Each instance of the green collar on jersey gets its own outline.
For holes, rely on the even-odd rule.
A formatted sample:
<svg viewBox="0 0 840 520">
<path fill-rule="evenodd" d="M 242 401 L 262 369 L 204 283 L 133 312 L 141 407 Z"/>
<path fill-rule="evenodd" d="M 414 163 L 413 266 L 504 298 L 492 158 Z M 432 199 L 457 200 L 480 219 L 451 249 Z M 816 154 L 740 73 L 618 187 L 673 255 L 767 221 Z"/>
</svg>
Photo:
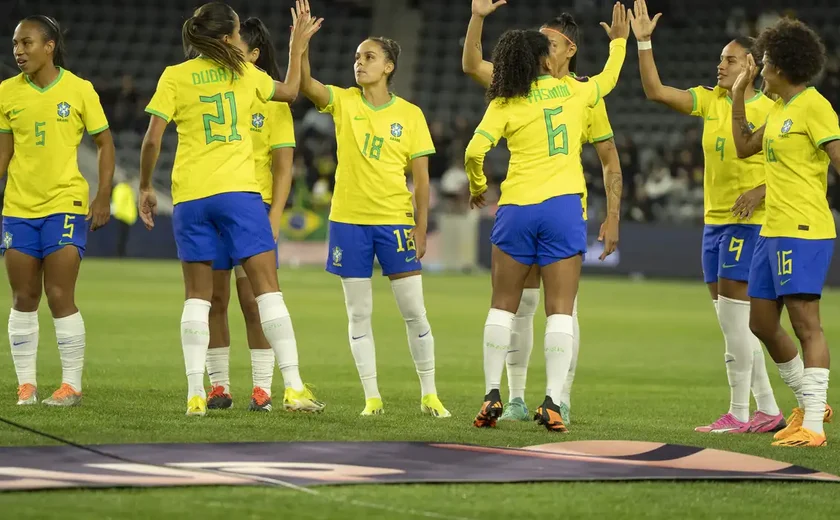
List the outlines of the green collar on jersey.
<svg viewBox="0 0 840 520">
<path fill-rule="evenodd" d="M 371 110 L 377 111 L 382 110 L 389 107 L 395 103 L 397 96 L 392 93 L 389 93 L 391 97 L 389 101 L 384 104 L 377 107 L 370 103 L 365 97 L 361 89 L 359 91 L 362 100 L 368 108 L 373 109 Z"/>
<path fill-rule="evenodd" d="M 64 69 L 60 67 L 57 67 L 59 72 L 55 80 L 43 88 L 39 87 L 31 81 L 28 75 L 24 75 L 27 82 L 30 86 L 39 92 L 43 93 L 47 91 L 57 84 L 62 78 L 64 73 Z"/>
<path fill-rule="evenodd" d="M 785 108 L 791 104 L 795 99 L 808 90 L 813 89 L 815 88 L 812 86 L 810 86 L 796 94 L 785 104 Z"/>
<path fill-rule="evenodd" d="M 759 90 L 755 90 L 755 95 L 751 98 L 745 100 L 745 103 L 749 103 L 757 100 L 762 97 L 763 93 Z M 732 102 L 731 96 L 729 92 L 728 91 L 725 97 L 726 101 L 731 104 Z"/>
</svg>

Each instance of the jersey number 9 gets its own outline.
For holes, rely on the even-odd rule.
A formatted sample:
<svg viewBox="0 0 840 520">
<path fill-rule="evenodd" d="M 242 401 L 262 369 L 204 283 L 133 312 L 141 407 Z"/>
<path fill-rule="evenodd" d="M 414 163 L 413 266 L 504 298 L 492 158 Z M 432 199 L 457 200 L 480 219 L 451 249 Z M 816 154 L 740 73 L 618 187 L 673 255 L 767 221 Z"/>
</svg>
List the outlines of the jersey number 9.
<svg viewBox="0 0 840 520">
<path fill-rule="evenodd" d="M 203 120 L 206 142 L 208 144 L 215 142 L 230 142 L 243 140 L 237 130 L 238 116 L 234 92 L 230 91 L 223 94 L 216 94 L 212 96 L 200 96 L 200 102 L 215 105 L 215 114 L 203 114 Z M 227 137 L 213 133 L 211 124 L 225 125 L 226 121 L 223 99 L 228 102 L 230 109 L 231 116 L 230 127 L 230 135 Z"/>
<path fill-rule="evenodd" d="M 544 109 L 544 116 L 548 139 L 548 146 L 549 156 L 561 154 L 568 155 L 568 137 L 567 128 L 565 124 L 554 126 L 552 119 L 555 115 L 561 114 L 563 110 L 562 106 L 552 109 Z M 557 143 L 559 137 L 560 139 L 560 144 Z"/>
</svg>

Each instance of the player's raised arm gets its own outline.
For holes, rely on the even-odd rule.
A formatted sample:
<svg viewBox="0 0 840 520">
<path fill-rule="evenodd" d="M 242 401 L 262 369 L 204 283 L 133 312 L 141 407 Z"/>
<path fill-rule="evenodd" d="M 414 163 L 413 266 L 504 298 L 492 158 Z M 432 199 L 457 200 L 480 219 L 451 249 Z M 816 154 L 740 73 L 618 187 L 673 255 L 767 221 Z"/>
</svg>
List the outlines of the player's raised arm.
<svg viewBox="0 0 840 520">
<path fill-rule="evenodd" d="M 482 45 L 481 43 L 484 18 L 493 12 L 499 7 L 506 4 L 506 0 L 472 0 L 472 14 L 469 23 L 463 47 L 462 58 L 462 70 L 485 88 L 488 88 L 492 80 L 493 64 L 483 59 Z"/>
<path fill-rule="evenodd" d="M 601 97 L 607 96 L 616 86 L 626 55 L 626 45 L 630 30 L 630 12 L 624 8 L 620 2 L 615 2 L 613 9 L 612 22 L 610 26 L 602 21 L 600 25 L 604 28 L 611 40 L 608 59 L 601 73 L 592 78 L 598 85 Z"/>
<path fill-rule="evenodd" d="M 638 45 L 639 65 L 643 88 L 647 99 L 658 102 L 684 114 L 691 114 L 694 107 L 694 98 L 688 90 L 679 89 L 664 85 L 660 79 L 654 59 L 652 49 L 651 36 L 662 13 L 657 13 L 652 20 L 649 16 L 645 0 L 635 0 L 633 12 L 629 13 L 631 26 Z"/>
<path fill-rule="evenodd" d="M 292 9 L 293 24 L 289 47 L 289 59 L 286 76 L 284 82 L 275 81 L 275 91 L 271 100 L 291 103 L 296 99 L 301 87 L 302 79 L 302 68 L 303 54 L 307 51 L 311 37 L 320 29 L 323 19 L 316 19 L 310 15 L 308 1 L 297 0 L 296 8 Z"/>
<path fill-rule="evenodd" d="M 732 120 L 733 142 L 735 146 L 738 158 L 746 158 L 761 152 L 765 125 L 754 131 L 750 125 L 746 113 L 745 97 L 747 88 L 752 90 L 757 69 L 754 59 L 751 54 L 747 56 L 747 65 L 739 75 L 732 89 Z"/>
</svg>

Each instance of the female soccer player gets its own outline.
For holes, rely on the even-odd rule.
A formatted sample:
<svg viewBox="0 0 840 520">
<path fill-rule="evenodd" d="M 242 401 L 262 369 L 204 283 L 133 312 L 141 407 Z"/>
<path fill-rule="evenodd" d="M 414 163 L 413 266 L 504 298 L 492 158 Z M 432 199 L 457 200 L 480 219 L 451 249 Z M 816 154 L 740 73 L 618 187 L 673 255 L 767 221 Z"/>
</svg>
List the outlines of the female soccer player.
<svg viewBox="0 0 840 520">
<path fill-rule="evenodd" d="M 440 418 L 451 416 L 438 397 L 435 385 L 434 342 L 424 303 L 420 261 L 425 254 L 429 196 L 428 156 L 435 152 L 425 117 L 420 108 L 391 93 L 388 88 L 397 69 L 400 46 L 389 38 L 373 37 L 362 42 L 356 52 L 354 68 L 357 86 L 348 89 L 324 85 L 311 77 L 308 56 L 304 55 L 301 90 L 320 110 L 333 116 L 336 128 L 338 163 L 329 226 L 329 253 L 326 270 L 341 277 L 349 323 L 348 332 L 351 349 L 363 386 L 366 403 L 361 415 L 375 415 L 385 412 L 376 379 L 375 349 L 371 320 L 373 302 L 371 282 L 374 254 L 391 282 L 392 291 L 405 322 L 410 351 L 421 383 L 421 412 Z M 411 168 L 416 206 L 406 185 L 405 172 Z"/>
<path fill-rule="evenodd" d="M 513 325 L 512 348 L 506 359 L 509 388 L 509 399 L 500 420 L 526 421 L 530 419 L 524 397 L 528 366 L 533 344 L 533 320 L 539 300 L 540 274 L 536 264 L 529 273 Z M 582 138 L 594 145 L 603 166 L 608 218 L 604 223 L 599 240 L 606 241 L 601 260 L 615 250 L 618 240 L 618 224 L 623 183 L 619 159 L 606 109 L 605 103 L 599 103 L 596 107 L 587 110 L 587 123 Z M 506 3 L 504 0 L 472 0 L 472 13 L 463 48 L 462 69 L 486 89 L 491 85 L 494 64 L 482 59 L 481 36 L 484 18 Z M 561 77 L 570 74 L 574 77 L 579 29 L 571 15 L 564 13 L 543 25 L 540 31 L 550 39 L 552 51 L 563 65 L 554 77 Z M 623 41 L 624 45 L 618 44 L 610 47 L 610 58 L 604 68 L 620 70 L 630 29 L 625 9 L 617 2 L 613 10 L 613 21 L 611 26 L 602 23 L 612 41 Z M 580 342 L 576 300 L 573 311 L 574 345 L 572 361 L 559 405 L 565 425 L 570 424 L 570 395 L 575 373 Z M 589 79 L 596 82 L 608 80 L 599 75 Z M 584 192 L 584 212 L 586 208 L 586 196 Z"/>
<path fill-rule="evenodd" d="M 25 18 L 16 27 L 13 39 L 14 56 L 22 73 L 0 84 L 0 171 L 9 173 L 3 212 L 3 251 L 13 299 L 8 328 L 9 340 L 18 381 L 18 405 L 37 404 L 36 359 L 39 335 L 38 308 L 43 286 L 53 318 L 62 367 L 62 385 L 43 404 L 55 406 L 72 406 L 81 404 L 85 339 L 85 324 L 75 302 L 75 286 L 86 243 L 88 219 L 92 231 L 106 224 L 110 217 L 110 196 L 115 165 L 114 143 L 99 98 L 92 85 L 64 68 L 65 50 L 61 29 L 57 21 L 47 16 L 38 15 Z M 77 167 L 77 151 L 84 130 L 92 136 L 98 151 L 99 181 L 97 194 L 89 208 L 89 186 Z"/>
<path fill-rule="evenodd" d="M 249 411 L 268 411 L 272 410 L 271 387 L 275 356 L 261 328 L 259 312 L 251 286 L 244 272 L 219 239 L 217 245 L 218 254 L 212 265 L 214 271 L 212 304 L 209 317 L 210 341 L 206 364 L 212 387 L 207 400 L 207 408 L 228 408 L 233 405 L 229 387 L 229 358 L 230 336 L 227 315 L 227 310 L 230 297 L 230 277 L 232 268 L 236 273 L 236 285 L 239 301 L 245 320 L 252 367 L 253 387 Z M 288 197 L 292 178 L 291 173 L 295 142 L 293 122 L 288 104 L 276 102 L 265 103 L 257 98 L 249 111 L 249 130 L 253 141 L 256 172 L 262 198 L 268 212 L 275 241 L 278 235 L 282 213 Z M 269 31 L 259 18 L 249 18 L 240 24 L 240 33 L 246 60 L 266 72 L 277 81 L 281 77 Z M 284 401 L 287 407 L 295 408 L 295 401 L 289 399 Z M 281 371 L 297 371 L 296 367 L 280 366 Z M 307 405 L 321 406 L 315 400 Z"/>
<path fill-rule="evenodd" d="M 745 101 L 753 83 L 757 68 L 751 55 L 733 87 L 732 124 L 733 138 L 739 157 L 752 157 L 763 150 L 766 175 L 766 217 L 756 245 L 750 272 L 749 293 L 751 300 L 750 326 L 753 332 L 764 344 L 778 367 L 782 378 L 795 394 L 798 404 L 787 421 L 787 427 L 776 433 L 773 445 L 791 447 L 827 445 L 823 425 L 833 413 L 826 403 L 829 375 L 829 350 L 820 324 L 819 301 L 833 252 L 836 234 L 834 220 L 826 198 L 828 164 L 840 169 L 840 128 L 837 115 L 827 100 L 809 84 L 821 71 L 826 61 L 825 48 L 818 35 L 802 22 L 783 19 L 761 33 L 755 45 L 764 53 L 762 74 L 769 92 L 779 96 L 763 123 L 756 131 L 751 123 Z M 795 345 L 780 323 L 782 307 L 787 309 L 794 332 L 802 347 L 804 365 Z"/>
<path fill-rule="evenodd" d="M 702 143 L 705 163 L 704 186 L 705 227 L 702 248 L 702 263 L 704 278 L 716 309 L 716 313 L 725 341 L 725 366 L 729 382 L 731 399 L 729 411 L 711 424 L 695 428 L 697 432 L 728 433 L 759 433 L 777 431 L 785 426 L 784 418 L 777 405 L 766 369 L 764 354 L 758 341 L 749 329 L 750 304 L 747 291 L 750 266 L 764 214 L 763 200 L 764 168 L 760 157 L 741 159 L 736 155 L 730 123 L 731 88 L 751 51 L 752 43 L 749 38 L 737 38 L 723 48 L 717 69 L 718 81 L 715 87 L 699 87 L 683 90 L 663 85 L 659 78 L 652 52 L 651 35 L 661 14 L 649 17 L 645 0 L 636 0 L 631 24 L 638 43 L 641 77 L 646 97 L 679 112 L 704 118 L 704 129 Z M 757 125 L 764 120 L 774 102 L 753 88 L 749 95 L 747 112 L 749 121 Z M 756 401 L 757 411 L 750 417 L 750 388 Z"/>
<path fill-rule="evenodd" d="M 559 70 L 547 36 L 537 31 L 512 30 L 503 35 L 493 52 L 493 79 L 487 94 L 490 105 L 466 150 L 465 163 L 470 182 L 471 207 L 484 207 L 487 186 L 483 170 L 484 155 L 502 138 L 506 138 L 511 157 L 492 234 L 492 301 L 484 329 L 484 367 L 486 390 L 483 406 L 473 422 L 476 427 L 493 427 L 503 410 L 499 390 L 503 367 L 511 345 L 512 327 L 531 265 L 538 264 L 545 288 L 546 325 L 545 348 L 548 385 L 544 402 L 537 409 L 535 419 L 551 431 L 567 432 L 558 406 L 573 354 L 573 308 L 578 286 L 582 257 L 586 250 L 586 227 L 582 203 L 585 184 L 579 155 L 587 110 L 600 102 L 601 93 L 597 82 L 582 82 L 567 75 L 553 78 L 550 73 Z"/>
<path fill-rule="evenodd" d="M 276 245 L 255 172 L 253 147 L 247 112 L 257 100 L 292 102 L 299 91 L 301 56 L 310 38 L 320 28 L 321 20 L 312 20 L 307 13 L 295 19 L 292 31 L 288 71 L 285 82 L 276 81 L 246 60 L 241 49 L 239 18 L 233 9 L 222 3 L 209 3 L 199 8 L 183 25 L 182 37 L 188 61 L 178 65 L 167 67 L 146 110 L 152 115 L 141 150 L 140 214 L 147 228 L 153 228 L 156 197 L 151 182 L 164 130 L 169 121 L 176 122 L 179 142 L 172 174 L 174 211 L 173 228 L 184 275 L 186 299 L 181 320 L 181 337 L 188 381 L 187 415 L 203 416 L 207 411 L 203 379 L 209 339 L 209 313 L 213 291 L 212 261 L 217 255 L 217 241 L 220 236 L 231 258 L 242 264 L 256 298 L 263 332 L 281 367 L 287 386 L 285 405 L 294 409 L 324 408 L 300 379 L 296 343 L 290 317 L 277 281 Z"/>
</svg>

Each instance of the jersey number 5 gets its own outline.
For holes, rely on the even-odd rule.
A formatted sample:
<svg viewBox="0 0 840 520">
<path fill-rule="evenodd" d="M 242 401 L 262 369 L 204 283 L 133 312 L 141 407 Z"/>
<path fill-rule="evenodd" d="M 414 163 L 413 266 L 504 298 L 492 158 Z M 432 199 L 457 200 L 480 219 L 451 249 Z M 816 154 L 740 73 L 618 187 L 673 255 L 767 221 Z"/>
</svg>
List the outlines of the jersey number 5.
<svg viewBox="0 0 840 520">
<path fill-rule="evenodd" d="M 206 141 L 206 145 L 215 142 L 227 142 L 240 141 L 242 138 L 237 129 L 238 118 L 235 98 L 233 92 L 230 91 L 223 94 L 216 94 L 212 96 L 200 96 L 200 102 L 215 105 L 215 114 L 203 114 L 203 122 Z M 230 107 L 231 118 L 230 125 L 230 135 L 227 137 L 215 134 L 212 131 L 211 124 L 215 124 L 222 125 L 226 124 L 226 120 L 223 99 L 227 101 Z"/>
<path fill-rule="evenodd" d="M 42 128 L 47 124 L 44 122 L 35 122 L 35 135 L 36 139 L 35 146 L 45 146 L 45 132 Z"/>
<path fill-rule="evenodd" d="M 563 109 L 561 106 L 553 109 L 544 109 L 544 116 L 548 139 L 548 146 L 549 156 L 553 156 L 559 154 L 568 155 L 568 137 L 567 128 L 565 124 L 554 126 L 552 119 L 555 115 L 562 113 Z M 559 137 L 561 143 L 557 143 Z"/>
</svg>

